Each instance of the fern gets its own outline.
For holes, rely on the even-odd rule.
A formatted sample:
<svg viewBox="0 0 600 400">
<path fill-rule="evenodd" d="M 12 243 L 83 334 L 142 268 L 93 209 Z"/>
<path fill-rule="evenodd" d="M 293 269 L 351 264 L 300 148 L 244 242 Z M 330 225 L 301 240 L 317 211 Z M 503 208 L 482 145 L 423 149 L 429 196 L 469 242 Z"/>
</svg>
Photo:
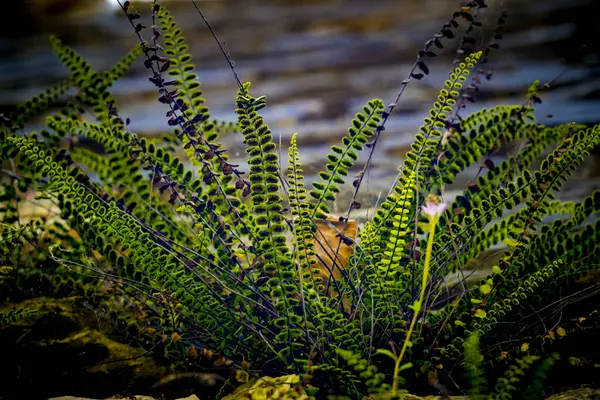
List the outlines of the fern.
<svg viewBox="0 0 600 400">
<path fill-rule="evenodd" d="M 288 183 L 289 185 L 288 192 L 291 214 L 293 219 L 292 224 L 297 255 L 297 262 L 301 276 L 298 281 L 305 287 L 299 288 L 302 292 L 306 291 L 309 295 L 308 300 L 314 301 L 318 299 L 318 293 L 315 289 L 315 282 L 313 272 L 313 267 L 316 263 L 313 236 L 316 229 L 315 225 L 310 217 L 310 211 L 305 188 L 302 167 L 298 150 L 297 139 L 297 134 L 293 134 L 289 149 Z"/>
<path fill-rule="evenodd" d="M 215 124 L 209 121 L 210 117 L 209 110 L 205 104 L 206 100 L 203 97 L 203 92 L 200 88 L 200 83 L 193 63 L 183 36 L 182 31 L 177 25 L 173 18 L 165 7 L 160 6 L 160 9 L 155 14 L 158 19 L 163 34 L 164 42 L 164 53 L 168 60 L 168 75 L 174 79 L 169 86 L 175 86 L 182 95 L 178 97 L 185 105 L 184 114 L 191 118 L 197 115 L 202 115 L 202 125 L 201 129 L 207 141 L 212 142 L 217 139 L 217 135 L 215 131 Z M 187 148 L 188 155 L 193 163 L 197 161 L 193 153 L 193 149 Z M 190 141 L 187 136 L 183 136 L 183 143 L 186 144 Z"/>
<path fill-rule="evenodd" d="M 333 146 L 327 157 L 328 162 L 324 171 L 319 172 L 319 176 L 321 180 L 313 183 L 314 189 L 308 193 L 316 201 L 310 204 L 313 210 L 311 214 L 311 218 L 325 219 L 325 214 L 331 212 L 325 202 L 334 202 L 339 191 L 339 185 L 344 184 L 344 177 L 347 176 L 349 170 L 358 159 L 358 155 L 357 151 L 361 151 L 369 140 L 374 134 L 379 125 L 383 111 L 384 105 L 381 100 L 371 100 L 363 108 L 362 112 L 357 113 L 355 117 L 352 121 L 352 127 L 349 128 L 348 133 L 342 140 L 343 147 L 337 146 Z"/>
<path fill-rule="evenodd" d="M 6 123 L 10 124 L 22 130 L 28 122 L 34 117 L 47 110 L 51 106 L 66 92 L 72 87 L 74 82 L 72 78 L 68 78 L 53 85 L 39 95 L 35 96 L 23 103 L 16 106 L 16 110 L 7 117 Z"/>
<path fill-rule="evenodd" d="M 518 389 L 518 385 L 528 369 L 531 368 L 534 363 L 539 360 L 538 356 L 526 355 L 516 360 L 516 364 L 511 365 L 506 371 L 503 377 L 498 378 L 495 387 L 495 392 L 491 394 L 491 398 L 496 400 L 509 400 L 513 398 L 513 393 Z"/>
<path fill-rule="evenodd" d="M 479 338 L 476 334 L 472 334 L 464 343 L 464 366 L 471 389 L 469 394 L 472 399 L 486 399 L 487 384 L 483 369 L 483 357 L 481 354 L 479 346 Z"/>
<path fill-rule="evenodd" d="M 449 78 L 445 83 L 445 88 L 441 90 L 433 107 L 429 112 L 429 116 L 425 118 L 424 123 L 420 128 L 411 147 L 411 151 L 407 153 L 401 175 L 393 189 L 394 193 L 383 202 L 373 219 L 375 233 L 381 237 L 379 245 L 382 249 L 389 241 L 393 221 L 401 215 L 405 214 L 406 203 L 407 188 L 412 187 L 419 188 L 421 184 L 427 183 L 429 167 L 432 163 L 436 148 L 440 145 L 443 139 L 442 129 L 446 127 L 445 122 L 454 105 L 459 94 L 458 90 L 462 89 L 462 84 L 481 55 L 481 52 L 473 54 L 451 72 Z M 420 196 L 415 196 L 407 216 L 409 220 L 413 219 L 417 208 L 416 204 L 420 204 Z M 413 231 L 408 225 L 404 236 L 411 236 Z"/>
<path fill-rule="evenodd" d="M 72 76 L 24 105 L 0 129 L 0 158 L 17 166 L 0 185 L 2 234 L 1 255 L 12 272 L 24 261 L 27 266 L 51 261 L 62 274 L 73 265 L 127 282 L 118 287 L 134 304 L 153 312 L 146 322 L 126 324 L 130 332 L 162 340 L 163 355 L 184 365 L 181 356 L 196 348 L 209 360 L 244 371 L 314 373 L 315 382 L 340 394 L 394 396 L 438 370 L 462 370 L 471 384 L 473 397 L 490 396 L 483 376 L 501 369 L 487 354 L 509 338 L 518 344 L 526 334 L 539 338 L 543 333 L 539 321 L 522 327 L 514 321 L 529 321 L 528 311 L 558 299 L 556 293 L 568 293 L 577 277 L 597 267 L 599 232 L 600 191 L 577 202 L 557 201 L 555 195 L 600 141 L 600 125 L 591 127 L 575 124 L 546 127 L 533 118 L 541 86 L 531 86 L 525 105 L 502 105 L 459 116 L 465 101 L 476 94 L 466 82 L 487 62 L 488 51 L 473 51 L 457 62 L 419 129 L 393 188 L 355 238 L 346 235 L 361 183 L 387 121 L 410 79 L 423 80 L 430 70 L 423 59 L 435 57 L 430 46 L 443 47 L 440 37 L 453 37 L 460 20 L 468 23 L 466 35 L 478 24 L 473 13 L 486 5 L 478 1 L 466 4 L 421 51 L 395 102 L 386 108 L 381 100 L 371 100 L 356 114 L 340 145 L 333 146 L 311 190 L 306 191 L 297 134 L 292 135 L 285 181 L 273 135 L 260 112 L 267 100 L 250 95 L 249 83 L 241 84 L 236 97 L 237 123 L 221 122 L 212 118 L 182 32 L 165 7 L 153 2 L 150 41 L 143 40 L 144 27 L 128 1 L 121 4 L 140 43 L 112 68 L 99 73 L 78 54 L 54 37 L 51 45 Z M 130 119 L 122 117 L 110 89 L 141 54 L 170 128 L 161 138 L 149 139 L 130 129 Z M 439 310 L 429 309 L 444 293 L 443 279 L 449 272 L 461 273 L 492 248 L 503 243 L 505 253 L 490 274 Z M 42 221 L 21 227 L 18 207 L 28 191 L 37 192 L 60 208 L 60 222 L 47 228 Z M 493 396 L 506 399 L 515 395 L 526 370 L 542 359 L 525 355 L 498 381 Z M 365 149 L 370 154 L 353 184 L 355 191 L 346 216 L 330 216 L 330 208 Z M 43 111 L 72 85 L 78 90 L 59 114 L 48 117 L 40 133 L 16 131 Z M 233 163 L 217 139 L 230 130 L 239 132 L 247 149 L 248 171 Z M 455 184 L 457 176 L 472 165 L 480 165 L 475 179 L 451 202 L 446 202 L 446 185 Z M 490 156 L 510 142 L 521 143 L 520 149 L 495 166 Z M 536 392 L 552 360 L 541 361 L 531 393 Z M 319 239 L 326 224 L 338 246 Z M 181 145 L 192 165 L 175 155 Z M 97 151 L 80 145 L 76 138 L 85 138 Z M 198 361 L 185 359 L 186 368 L 198 368 Z M 390 356 L 394 361 L 393 375 L 388 369 Z"/>
<path fill-rule="evenodd" d="M 301 317 L 293 309 L 301 304 L 297 299 L 289 296 L 299 292 L 294 268 L 283 233 L 285 229 L 283 217 L 283 199 L 279 193 L 281 189 L 279 180 L 276 147 L 271 132 L 257 111 L 265 105 L 264 97 L 256 98 L 246 96 L 250 85 L 246 84 L 240 90 L 236 99 L 239 122 L 249 156 L 252 209 L 256 225 L 256 235 L 259 239 L 257 246 L 260 250 L 260 257 L 265 261 L 262 270 L 270 278 L 267 284 L 270 295 L 274 300 L 274 307 L 283 316 L 272 321 L 273 325 L 282 331 L 274 338 L 278 342 L 286 342 L 291 347 L 282 349 L 279 354 L 286 357 L 293 355 L 294 350 L 301 347 L 300 343 L 295 343 L 297 338 L 303 335 L 301 330 L 292 326 L 302 323 Z"/>
<path fill-rule="evenodd" d="M 560 355 L 558 353 L 554 353 L 549 357 L 545 358 L 535 370 L 533 379 L 523 394 L 522 398 L 535 400 L 541 398 L 544 392 L 544 384 L 547 379 L 547 375 L 550 369 L 554 367 L 556 361 L 560 359 Z"/>
<path fill-rule="evenodd" d="M 114 101 L 108 90 L 115 80 L 121 77 L 122 75 L 136 59 L 139 55 L 141 50 L 139 46 L 134 49 L 113 67 L 113 69 L 101 74 L 94 71 L 90 64 L 72 49 L 65 45 L 57 38 L 52 35 L 50 42 L 54 51 L 61 61 L 70 70 L 75 86 L 79 87 L 79 93 L 75 97 L 73 102 L 69 103 L 61 113 L 66 116 L 74 118 L 76 112 L 83 114 L 86 108 L 90 108 L 96 115 L 98 119 L 104 122 L 108 122 L 109 115 L 106 103 Z"/>
<path fill-rule="evenodd" d="M 0 328 L 4 325 L 12 324 L 21 320 L 27 319 L 33 315 L 38 311 L 36 310 L 25 308 L 12 308 L 6 313 L 0 312 Z"/>
</svg>

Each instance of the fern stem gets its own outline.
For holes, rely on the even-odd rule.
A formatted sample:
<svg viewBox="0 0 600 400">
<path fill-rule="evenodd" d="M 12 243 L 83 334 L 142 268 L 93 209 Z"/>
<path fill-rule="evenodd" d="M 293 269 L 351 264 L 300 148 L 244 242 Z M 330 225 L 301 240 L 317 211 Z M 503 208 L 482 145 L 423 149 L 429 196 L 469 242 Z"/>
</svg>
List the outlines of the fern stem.
<svg viewBox="0 0 600 400">
<path fill-rule="evenodd" d="M 434 238 L 437 219 L 431 219 L 429 226 L 429 238 L 425 258 L 421 289 L 419 300 L 413 304 L 414 313 L 405 339 L 400 353 L 395 363 L 392 391 L 392 396 L 396 395 L 398 389 L 400 364 L 407 349 L 408 348 L 410 339 L 420 313 L 429 275 L 430 264 L 433 251 Z"/>
<path fill-rule="evenodd" d="M 210 31 L 213 37 L 217 43 L 220 49 L 231 69 L 237 84 L 243 95 L 247 94 L 235 69 L 235 63 L 232 58 L 230 53 L 224 41 L 220 41 L 216 33 L 212 27 L 209 22 L 199 8 L 195 0 L 191 0 L 191 2 L 198 13 Z"/>
</svg>

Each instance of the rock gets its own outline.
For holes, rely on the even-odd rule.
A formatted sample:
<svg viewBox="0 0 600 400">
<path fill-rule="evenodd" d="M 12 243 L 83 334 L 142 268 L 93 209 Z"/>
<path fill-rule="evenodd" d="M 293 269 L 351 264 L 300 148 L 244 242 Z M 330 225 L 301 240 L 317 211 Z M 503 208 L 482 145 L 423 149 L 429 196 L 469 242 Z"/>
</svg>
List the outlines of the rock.
<svg viewBox="0 0 600 400">
<path fill-rule="evenodd" d="M 168 369 L 157 364 L 144 349 L 119 342 L 111 338 L 98 324 L 98 316 L 84 305 L 82 299 L 75 297 L 62 299 L 38 298 L 21 302 L 18 306 L 38 310 L 34 316 L 0 328 L 0 352 L 2 359 L 0 366 L 0 374 L 2 382 L 0 386 L 0 397 L 6 400 L 13 399 L 43 400 L 66 392 L 97 397 L 105 397 L 120 393 L 144 392 L 168 373 Z"/>
<path fill-rule="evenodd" d="M 269 377 L 262 377 L 258 379 L 252 379 L 235 390 L 235 392 L 224 397 L 223 400 L 305 400 L 314 400 L 314 397 L 307 394 L 305 389 L 300 384 L 300 379 L 298 375 L 288 375 L 275 378 Z"/>
<path fill-rule="evenodd" d="M 111 397 L 104 399 L 95 399 L 79 397 L 68 396 L 56 397 L 48 399 L 49 400 L 160 400 L 153 397 L 146 396 L 142 396 L 134 395 L 136 396 L 118 397 Z M 200 400 L 196 395 L 191 395 L 185 398 L 173 399 L 176 400 Z"/>
<path fill-rule="evenodd" d="M 546 400 L 596 400 L 600 399 L 600 389 L 585 388 L 576 389 L 570 390 L 557 394 L 551 396 L 546 398 Z"/>
</svg>

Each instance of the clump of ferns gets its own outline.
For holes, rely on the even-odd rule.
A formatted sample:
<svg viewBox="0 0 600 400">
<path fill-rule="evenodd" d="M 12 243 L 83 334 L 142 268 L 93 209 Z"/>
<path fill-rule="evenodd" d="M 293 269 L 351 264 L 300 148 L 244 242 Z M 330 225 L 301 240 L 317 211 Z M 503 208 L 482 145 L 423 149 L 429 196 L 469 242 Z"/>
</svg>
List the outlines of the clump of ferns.
<svg viewBox="0 0 600 400">
<path fill-rule="evenodd" d="M 90 307 L 109 316 L 114 327 L 112 334 L 119 332 L 131 336 L 136 324 L 132 307 L 135 303 L 124 306 L 117 299 L 121 297 L 116 289 L 119 283 L 107 275 L 110 268 L 103 258 L 82 242 L 75 231 L 70 228 L 68 222 L 59 218 L 58 211 L 46 195 L 37 195 L 33 200 L 19 194 L 19 185 L 14 185 L 16 178 L 0 183 L 0 206 L 2 211 L 0 219 L 0 303 L 18 303 L 23 300 L 40 297 L 39 304 L 43 304 L 47 297 L 58 299 L 69 297 L 77 299 L 78 303 L 85 307 Z M 13 312 L 5 320 L 6 324 L 15 322 L 20 319 L 15 317 L 30 315 L 19 308 L 12 308 Z M 98 279 L 99 274 L 105 279 Z M 136 341 L 139 334 L 135 334 Z"/>
<path fill-rule="evenodd" d="M 82 268 L 65 269 L 55 262 L 49 254 L 55 249 L 61 249 L 69 260 L 79 262 L 85 255 L 74 233 L 65 222 L 56 218 L 57 210 L 47 203 L 42 203 L 46 200 L 42 195 L 30 200 L 20 195 L 19 187 L 14 178 L 0 183 L 0 264 L 4 272 L 4 279 L 0 279 L 0 283 L 2 296 L 0 300 L 4 301 L 9 298 L 13 302 L 20 298 L 32 296 L 60 296 L 69 294 L 76 285 L 84 291 L 93 292 L 95 288 L 89 285 L 90 280 L 77 277 L 73 272 Z"/>
<path fill-rule="evenodd" d="M 522 399 L 539 399 L 544 398 L 544 385 L 550 371 L 561 357 L 558 353 L 552 353 L 546 357 L 532 354 L 527 346 L 522 346 L 521 351 L 514 359 L 505 360 L 500 371 L 496 371 L 491 375 L 485 367 L 485 358 L 480 347 L 480 339 L 477 333 L 471 333 L 463 343 L 463 352 L 460 362 L 463 375 L 459 390 L 470 399 L 479 400 L 490 399 L 499 400 Z M 337 350 L 347 368 L 356 372 L 350 379 L 354 385 L 363 387 L 369 398 L 378 399 L 386 399 L 403 398 L 407 390 L 394 391 L 392 384 L 386 380 L 386 375 L 380 372 L 381 368 L 365 359 L 359 354 L 344 350 Z M 428 382 L 436 391 L 447 397 L 451 392 L 448 387 L 441 383 L 439 377 L 441 370 L 435 369 L 428 371 Z M 394 360 L 398 359 L 396 353 L 379 348 L 378 353 Z M 352 398 L 345 395 L 330 396 L 336 399 L 345 399 Z"/>
<path fill-rule="evenodd" d="M 356 115 L 340 145 L 332 147 L 324 169 L 310 191 L 305 188 L 300 153 L 295 135 L 290 146 L 287 179 L 283 179 L 276 142 L 260 111 L 266 104 L 265 96 L 251 96 L 248 83 L 240 83 L 236 101 L 237 124 L 220 123 L 211 118 L 181 30 L 167 10 L 156 2 L 152 4 L 151 40 L 141 38 L 146 28 L 128 1 L 121 5 L 140 43 L 117 67 L 98 74 L 75 52 L 53 37 L 51 45 L 73 75 L 67 82 L 79 86 L 79 92 L 59 114 L 48 117 L 48 130 L 19 136 L 16 128 L 25 122 L 13 116 L 3 131 L 2 158 L 17 161 L 26 188 L 35 187 L 55 200 L 67 225 L 78 233 L 84 246 L 101 254 L 110 273 L 122 280 L 124 293 L 146 296 L 143 306 L 152 316 L 141 320 L 143 334 L 154 335 L 170 357 L 199 358 L 253 372 L 280 373 L 288 368 L 303 373 L 314 363 L 316 375 L 337 376 L 349 392 L 357 375 L 374 380 L 362 367 L 348 369 L 343 350 L 380 364 L 381 349 L 394 353 L 392 395 L 399 393 L 403 376 L 423 375 L 439 366 L 448 371 L 461 360 L 465 339 L 477 332 L 485 345 L 522 334 L 512 322 L 533 318 L 530 311 L 556 296 L 559 285 L 566 294 L 572 281 L 596 264 L 598 223 L 586 223 L 600 206 L 597 192 L 580 202 L 559 202 L 552 198 L 600 139 L 600 125 L 589 128 L 575 124 L 547 127 L 535 122 L 532 108 L 540 100 L 534 87 L 524 105 L 498 106 L 463 116 L 458 112 L 472 99 L 486 71 L 481 66 L 495 43 L 482 51 L 463 51 L 418 132 L 395 185 L 355 240 L 343 234 L 353 210 L 361 207 L 356 198 L 385 125 L 408 84 L 430 73 L 425 61 L 437 55 L 432 48 L 443 48 L 442 38 L 452 38 L 460 21 L 478 27 L 474 11 L 484 8 L 484 1 L 475 1 L 459 11 L 423 46 L 395 101 L 386 107 L 381 100 L 371 100 Z M 121 117 L 109 87 L 140 54 L 173 130 L 156 139 L 146 139 L 131 131 L 129 119 Z M 509 249 L 491 275 L 436 312 L 445 277 L 500 242 L 509 243 Z M 367 162 L 353 181 L 354 195 L 346 213 L 340 216 L 339 243 L 333 246 L 320 240 L 315 221 L 324 220 L 363 149 L 368 152 Z M 232 163 L 217 138 L 230 129 L 240 133 L 247 148 L 249 172 Z M 478 161 L 482 165 L 476 179 L 454 201 L 445 200 L 445 188 L 461 172 Z M 75 146 L 57 151 L 57 143 L 78 136 L 101 145 L 103 155 Z M 525 145 L 497 166 L 488 157 L 507 143 L 517 141 Z M 341 245 L 355 246 L 354 254 L 343 271 L 335 260 Z M 532 173 L 530 167 L 550 145 L 555 148 Z M 43 109 L 49 101 L 31 101 L 28 115 Z M 187 164 L 169 150 L 180 143 L 184 147 Z M 331 266 L 318 262 L 319 251 L 333 256 Z M 58 97 L 65 85 L 51 88 L 45 99 Z M 545 217 L 558 214 L 570 217 L 544 224 Z M 78 115 L 89 111 L 96 120 L 83 122 Z M 82 169 L 97 172 L 93 181 Z M 288 242 L 285 231 L 291 231 L 292 243 Z M 540 323 L 528 327 L 540 331 Z"/>
</svg>

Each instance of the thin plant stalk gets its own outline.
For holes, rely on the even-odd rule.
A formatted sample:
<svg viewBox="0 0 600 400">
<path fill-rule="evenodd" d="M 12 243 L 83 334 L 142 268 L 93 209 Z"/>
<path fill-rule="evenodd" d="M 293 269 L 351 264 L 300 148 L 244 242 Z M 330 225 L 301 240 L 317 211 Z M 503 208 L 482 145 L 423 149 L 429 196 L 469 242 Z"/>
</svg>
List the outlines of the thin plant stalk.
<svg viewBox="0 0 600 400">
<path fill-rule="evenodd" d="M 426 250 L 423 274 L 419 300 L 412 305 L 414 312 L 409 328 L 400 353 L 395 362 L 392 390 L 392 396 L 396 395 L 398 390 L 400 366 L 401 362 L 408 347 L 413 330 L 419 317 L 429 277 L 430 266 L 433 250 L 434 238 L 436 225 L 440 215 L 445 207 L 443 203 L 438 205 L 432 202 L 423 207 L 423 212 L 430 217 L 430 223 L 428 224 L 429 232 L 428 244 Z"/>
</svg>

